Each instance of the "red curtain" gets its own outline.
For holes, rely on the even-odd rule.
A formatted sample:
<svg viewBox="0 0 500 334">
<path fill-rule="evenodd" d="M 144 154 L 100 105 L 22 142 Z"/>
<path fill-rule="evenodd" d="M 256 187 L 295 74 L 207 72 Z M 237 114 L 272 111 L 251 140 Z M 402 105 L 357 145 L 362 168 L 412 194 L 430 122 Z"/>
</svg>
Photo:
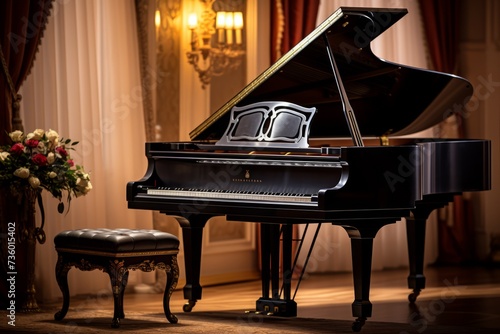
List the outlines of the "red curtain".
<svg viewBox="0 0 500 334">
<path fill-rule="evenodd" d="M 457 68 L 456 69 L 459 38 L 459 21 L 459 1 L 453 0 L 420 0 L 420 5 L 430 54 L 435 70 L 456 74 Z"/>
<path fill-rule="evenodd" d="M 457 74 L 458 70 L 459 32 L 459 17 L 460 1 L 450 0 L 419 0 L 430 54 L 434 69 L 443 72 Z M 473 252 L 472 231 L 467 202 L 460 196 L 456 196 L 451 207 L 441 210 L 438 216 L 439 248 L 438 263 L 463 263 L 471 260 Z M 463 120 L 457 113 L 457 129 L 456 137 L 464 137 Z M 441 131 L 445 134 L 449 131 Z"/>
<path fill-rule="evenodd" d="M 20 97 L 17 93 L 32 68 L 36 53 L 42 37 L 52 5 L 52 0 L 1 0 L 0 5 L 0 98 L 0 146 L 9 143 L 8 132 L 18 129 L 22 129 L 22 122 L 19 116 L 19 103 Z M 14 222 L 18 221 L 12 201 L 3 189 L 0 193 L 0 232 L 1 236 L 0 240 L 2 259 L 0 259 L 1 272 L 0 277 L 0 308 L 6 309 L 8 288 L 7 275 L 7 257 L 5 256 L 7 247 L 7 222 Z M 16 280 L 16 307 L 20 307 L 25 300 L 26 286 L 26 279 L 22 268 L 26 267 L 26 253 L 21 244 L 16 243 L 16 268 L 18 273 Z"/>
<path fill-rule="evenodd" d="M 22 123 L 18 117 L 14 117 L 13 106 L 16 99 L 18 99 L 17 92 L 29 73 L 34 61 L 36 53 L 42 37 L 52 5 L 52 0 L 5 0 L 0 2 L 0 37 L 1 49 L 3 57 L 0 72 L 0 119 L 1 123 L 0 140 L 0 144 L 6 144 L 8 139 L 6 133 L 22 127 Z M 14 107 L 19 107 L 17 103 Z"/>
<path fill-rule="evenodd" d="M 271 63 L 273 63 L 316 28 L 316 21 L 320 0 L 273 0 L 271 3 Z"/>
</svg>

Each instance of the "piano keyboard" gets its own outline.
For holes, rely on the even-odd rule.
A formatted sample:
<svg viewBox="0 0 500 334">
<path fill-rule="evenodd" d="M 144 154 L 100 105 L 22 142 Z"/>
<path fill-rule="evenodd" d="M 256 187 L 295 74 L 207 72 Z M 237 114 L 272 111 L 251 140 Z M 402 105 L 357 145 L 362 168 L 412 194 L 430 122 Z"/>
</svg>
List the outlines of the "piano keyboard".
<svg viewBox="0 0 500 334">
<path fill-rule="evenodd" d="M 179 197 L 207 198 L 216 199 L 237 199 L 248 200 L 265 201 L 288 202 L 309 203 L 313 202 L 313 196 L 309 194 L 297 194 L 275 193 L 242 192 L 203 190 L 197 189 L 169 188 L 160 189 L 147 189 L 147 194 L 150 195 L 162 196 Z"/>
</svg>

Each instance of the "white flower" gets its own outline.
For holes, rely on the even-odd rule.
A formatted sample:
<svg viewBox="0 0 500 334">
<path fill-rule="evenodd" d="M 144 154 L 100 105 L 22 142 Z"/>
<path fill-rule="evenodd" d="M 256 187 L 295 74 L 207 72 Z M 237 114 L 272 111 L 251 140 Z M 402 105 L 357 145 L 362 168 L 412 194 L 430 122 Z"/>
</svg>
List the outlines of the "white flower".
<svg viewBox="0 0 500 334">
<path fill-rule="evenodd" d="M 9 135 L 11 139 L 15 142 L 22 142 L 23 138 L 23 132 L 18 130 L 11 132 Z"/>
<path fill-rule="evenodd" d="M 86 195 L 92 188 L 92 183 L 91 185 L 89 174 L 85 173 L 77 173 L 79 176 L 76 181 L 76 186 L 75 193 L 76 197 L 78 197 L 82 195 Z"/>
<path fill-rule="evenodd" d="M 82 177 L 78 177 L 80 178 L 77 178 L 76 185 L 82 188 L 86 187 L 90 182 L 88 179 L 88 178 L 89 177 L 86 178 Z M 88 173 L 87 175 L 88 176 Z"/>
<path fill-rule="evenodd" d="M 40 181 L 37 177 L 31 176 L 33 177 L 29 177 L 28 181 L 32 188 L 36 189 L 37 188 L 40 186 Z"/>
<path fill-rule="evenodd" d="M 75 193 L 76 197 L 81 197 L 79 196 L 85 195 L 92 190 L 92 185 L 91 183 L 87 181 L 86 186 L 77 186 L 75 189 Z"/>
<path fill-rule="evenodd" d="M 39 141 L 38 146 L 37 144 L 37 149 L 40 153 L 44 153 L 45 151 L 45 147 L 46 149 L 45 143 L 43 141 Z"/>
<path fill-rule="evenodd" d="M 49 152 L 51 153 L 48 153 L 47 157 L 47 161 L 49 165 L 54 163 L 54 162 L 56 158 L 55 154 L 53 152 Z"/>
<path fill-rule="evenodd" d="M 42 139 L 45 132 L 43 129 L 35 129 L 37 130 L 33 131 L 33 139 L 37 140 L 41 140 Z"/>
<path fill-rule="evenodd" d="M 0 161 L 4 161 L 9 157 L 10 153 L 5 151 L 1 152 L 0 153 Z"/>
<path fill-rule="evenodd" d="M 49 129 L 45 134 L 47 138 L 51 143 L 56 144 L 58 143 L 59 137 L 59 136 L 57 132 L 51 129 Z"/>
<path fill-rule="evenodd" d="M 14 175 L 20 178 L 21 178 L 25 179 L 29 177 L 30 174 L 30 170 L 29 169 L 24 167 L 21 167 L 14 171 Z"/>
<path fill-rule="evenodd" d="M 50 176 L 48 177 L 52 179 L 55 178 L 57 175 L 58 174 L 53 171 L 51 171 L 52 172 L 49 172 L 48 176 Z"/>
</svg>

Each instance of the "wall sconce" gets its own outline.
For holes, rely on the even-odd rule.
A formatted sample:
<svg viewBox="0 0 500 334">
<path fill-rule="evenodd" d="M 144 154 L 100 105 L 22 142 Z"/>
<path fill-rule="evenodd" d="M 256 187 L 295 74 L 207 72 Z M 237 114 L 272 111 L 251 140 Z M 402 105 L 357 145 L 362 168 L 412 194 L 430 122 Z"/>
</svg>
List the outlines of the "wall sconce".
<svg viewBox="0 0 500 334">
<path fill-rule="evenodd" d="M 242 12 L 227 12 L 221 11 L 217 13 L 211 8 L 215 0 L 200 0 L 203 4 L 203 10 L 199 21 L 197 14 L 190 14 L 188 20 L 188 27 L 191 32 L 191 50 L 187 52 L 188 61 L 198 74 L 204 90 L 210 83 L 212 77 L 222 75 L 226 69 L 233 69 L 238 67 L 241 63 L 245 52 L 243 46 L 242 34 L 243 30 L 243 16 Z"/>
</svg>

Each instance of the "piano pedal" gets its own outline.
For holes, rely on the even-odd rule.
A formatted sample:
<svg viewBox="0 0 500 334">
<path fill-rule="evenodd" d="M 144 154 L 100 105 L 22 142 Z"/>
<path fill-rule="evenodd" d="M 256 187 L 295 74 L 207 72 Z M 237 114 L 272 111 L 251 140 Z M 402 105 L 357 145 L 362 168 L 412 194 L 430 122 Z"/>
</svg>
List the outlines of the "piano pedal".
<svg viewBox="0 0 500 334">
<path fill-rule="evenodd" d="M 273 315 L 270 313 L 266 313 L 259 311 L 253 311 L 247 310 L 243 312 L 248 315 L 252 314 L 257 315 Z"/>
<path fill-rule="evenodd" d="M 264 314 L 269 316 L 290 317 L 297 317 L 297 303 L 293 300 L 269 299 L 260 298 L 256 303 L 256 310 L 257 308 L 256 314 Z"/>
<path fill-rule="evenodd" d="M 260 311 L 251 311 L 247 310 L 246 309 L 245 314 L 249 314 L 262 315 L 271 316 L 276 315 L 272 312 L 267 312 L 267 313 Z"/>
</svg>

